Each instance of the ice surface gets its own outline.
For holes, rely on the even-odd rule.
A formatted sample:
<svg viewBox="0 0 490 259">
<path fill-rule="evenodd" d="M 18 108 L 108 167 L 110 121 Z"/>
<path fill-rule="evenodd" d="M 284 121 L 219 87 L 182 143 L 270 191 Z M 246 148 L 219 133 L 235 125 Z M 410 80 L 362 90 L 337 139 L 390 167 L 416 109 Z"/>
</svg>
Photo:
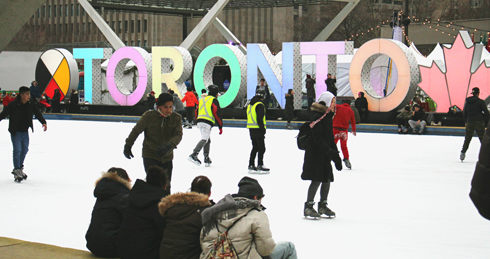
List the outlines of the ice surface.
<svg viewBox="0 0 490 259">
<path fill-rule="evenodd" d="M 304 153 L 295 147 L 295 131 L 269 129 L 267 133 L 265 163 L 272 170 L 270 175 L 253 175 L 263 187 L 266 195 L 263 202 L 267 209 L 273 236 L 276 241 L 288 240 L 295 243 L 300 258 L 487 258 L 490 254 L 490 222 L 480 217 L 468 196 L 471 180 L 480 146 L 478 139 L 473 139 L 465 163 L 459 162 L 459 154 L 464 137 L 422 136 L 359 133 L 357 137 L 350 135 L 349 144 L 353 169 L 335 173 L 335 181 L 330 188 L 329 207 L 337 213 L 337 218 L 316 221 L 303 219 L 303 208 L 309 183 L 300 179 Z M 30 134 L 31 142 L 24 170 L 29 176 L 28 180 L 19 184 L 13 181 L 11 155 L 12 150 L 7 120 L 0 122 L 0 209 L 0 236 L 15 238 L 79 249 L 86 249 L 84 236 L 89 223 L 94 202 L 93 191 L 94 183 L 102 171 L 114 166 L 125 168 L 133 180 L 145 177 L 141 156 L 142 134 L 133 148 L 135 159 L 127 160 L 122 153 L 125 139 L 135 123 L 117 123 L 52 120 L 48 122 L 48 131 L 44 133 L 36 120 L 34 134 Z M 226 128 L 220 137 L 215 127 L 212 133 L 211 156 L 213 163 L 211 168 L 198 167 L 186 159 L 200 137 L 198 129 L 184 130 L 184 138 L 175 153 L 172 191 L 188 191 L 193 177 L 206 174 L 213 182 L 212 197 L 216 202 L 226 194 L 236 192 L 239 179 L 247 174 L 248 158 L 251 146 L 247 129 Z"/>
</svg>

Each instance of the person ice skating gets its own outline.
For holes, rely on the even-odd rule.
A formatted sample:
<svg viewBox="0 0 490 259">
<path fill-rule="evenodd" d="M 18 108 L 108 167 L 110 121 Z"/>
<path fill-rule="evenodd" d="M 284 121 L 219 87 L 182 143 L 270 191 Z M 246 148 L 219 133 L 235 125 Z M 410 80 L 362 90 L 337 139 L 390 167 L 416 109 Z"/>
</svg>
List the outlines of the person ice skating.
<svg viewBox="0 0 490 259">
<path fill-rule="evenodd" d="M 265 145 L 266 124 L 265 107 L 263 103 L 262 103 L 265 97 L 265 92 L 262 90 L 257 90 L 255 96 L 251 99 L 250 103 L 247 108 L 247 127 L 249 130 L 250 136 L 252 143 L 252 150 L 250 154 L 248 170 L 252 174 L 256 173 L 265 174 L 269 173 L 270 169 L 265 167 L 263 161 L 263 157 L 266 150 Z M 256 168 L 255 164 L 255 159 L 258 153 L 258 164 Z"/>
<path fill-rule="evenodd" d="M 169 178 L 169 185 L 172 178 L 173 162 L 173 151 L 181 141 L 183 133 L 182 126 L 181 117 L 178 113 L 173 113 L 173 97 L 167 93 L 161 93 L 157 101 L 155 110 L 145 112 L 137 123 L 133 128 L 126 141 L 123 152 L 126 158 L 130 159 L 134 157 L 131 150 L 134 143 L 140 134 L 144 132 L 145 137 L 143 143 L 142 155 L 145 170 L 147 173 L 149 167 L 156 165 L 165 170 Z"/>
<path fill-rule="evenodd" d="M 173 99 L 173 101 L 174 111 L 180 115 L 181 115 L 182 119 L 182 121 L 184 121 L 183 117 L 184 111 L 185 111 L 184 106 L 181 100 L 176 93 L 172 90 L 168 90 L 168 93 L 172 95 Z"/>
<path fill-rule="evenodd" d="M 194 120 L 195 112 L 196 107 L 199 103 L 191 87 L 188 87 L 186 92 L 185 95 L 181 101 L 186 103 L 186 109 L 185 107 L 187 118 L 187 122 L 185 128 L 187 128 L 191 129 L 194 124 Z"/>
<path fill-rule="evenodd" d="M 121 259 L 133 259 L 137 258 L 152 259 L 159 259 L 159 251 L 165 227 L 165 219 L 160 215 L 158 205 L 161 199 L 169 195 L 170 191 L 166 189 L 168 182 L 168 178 L 164 170 L 157 166 L 153 166 L 148 169 L 146 177 L 146 182 L 140 179 L 137 179 L 127 198 L 129 204 L 123 215 L 122 221 L 118 236 L 117 245 L 117 250 L 118 254 Z"/>
<path fill-rule="evenodd" d="M 218 236 L 226 231 L 229 238 L 235 249 L 237 258 L 262 259 L 262 258 L 281 259 L 297 259 L 297 254 L 294 244 L 290 242 L 280 242 L 276 244 L 272 237 L 269 225 L 269 221 L 261 202 L 265 195 L 262 188 L 256 179 L 248 177 L 243 177 L 238 184 L 239 190 L 237 194 L 227 195 L 215 205 L 202 211 L 202 219 L 203 227 L 201 235 L 201 244 L 202 250 L 201 259 L 210 258 L 214 242 Z"/>
<path fill-rule="evenodd" d="M 173 194 L 163 198 L 159 205 L 159 210 L 161 215 L 166 218 L 166 226 L 163 234 L 163 238 L 160 247 L 160 259 L 198 259 L 202 251 L 200 244 L 200 236 L 202 225 L 201 212 L 215 203 L 208 199 L 211 194 L 211 181 L 205 176 L 198 176 L 192 182 L 190 192 Z"/>
<path fill-rule="evenodd" d="M 287 129 L 293 129 L 293 127 L 291 125 L 291 121 L 294 117 L 294 93 L 293 89 L 289 89 L 287 94 L 285 96 L 286 101 L 285 108 L 285 116 L 287 120 Z"/>
<path fill-rule="evenodd" d="M 330 182 L 334 182 L 334 177 L 331 164 L 331 161 L 334 161 L 336 169 L 342 171 L 342 163 L 334 138 L 332 120 L 336 104 L 336 100 L 332 93 L 328 92 L 324 92 L 320 96 L 317 103 L 313 103 L 312 108 L 313 113 L 311 119 L 310 130 L 312 141 L 306 146 L 304 159 L 303 170 L 301 177 L 304 180 L 312 180 L 308 191 L 308 195 L 304 210 L 304 217 L 318 219 L 323 215 L 330 217 L 335 217 L 335 213 L 327 207 L 327 202 L 330 186 Z M 318 204 L 318 212 L 313 208 L 315 195 L 321 184 L 320 197 L 320 201 Z"/>
<path fill-rule="evenodd" d="M 409 125 L 409 121 L 412 117 L 413 113 L 412 114 L 411 109 L 409 105 L 405 106 L 402 112 L 396 117 L 396 121 L 398 125 L 398 133 L 401 134 L 406 134 L 408 133 Z M 405 129 L 402 128 L 405 127 Z"/>
<path fill-rule="evenodd" d="M 335 84 L 336 84 L 336 76 L 334 76 L 332 77 L 331 73 L 328 73 L 327 78 L 325 81 L 325 83 L 327 87 L 327 91 L 331 92 L 334 96 L 337 96 L 337 93 L 338 89 Z"/>
<path fill-rule="evenodd" d="M 34 133 L 33 124 L 33 114 L 40 123 L 41 123 L 44 131 L 47 131 L 47 123 L 37 107 L 37 103 L 31 100 L 30 91 L 28 87 L 23 86 L 19 88 L 19 94 L 14 101 L 13 101 L 6 107 L 3 110 L 0 114 L 0 121 L 9 116 L 9 125 L 8 130 L 11 135 L 11 140 L 13 148 L 13 160 L 14 168 L 12 172 L 15 182 L 20 182 L 27 179 L 27 174 L 24 173 L 24 161 L 29 148 L 29 135 L 28 131 L 30 127 Z"/>
<path fill-rule="evenodd" d="M 412 118 L 408 121 L 410 126 L 412 129 L 413 134 L 423 134 L 426 125 L 426 121 L 424 119 L 425 115 L 425 111 L 421 108 L 419 104 L 415 104 L 414 106 L 414 110 L 412 114 Z M 420 128 L 419 132 L 416 128 Z"/>
<path fill-rule="evenodd" d="M 471 183 L 470 197 L 475 206 L 478 210 L 481 216 L 482 216 L 490 221 L 490 161 L 488 158 L 490 155 L 490 132 L 488 129 L 481 141 L 481 146 L 479 155 L 479 159 L 477 163 Z M 490 123 L 487 127 L 490 127 Z"/>
<path fill-rule="evenodd" d="M 348 129 L 350 124 L 352 127 L 352 134 L 356 137 L 356 124 L 355 117 L 354 113 L 350 107 L 348 100 L 346 104 L 345 102 L 341 105 L 336 105 L 336 111 L 335 115 L 333 119 L 333 131 L 335 143 L 336 145 L 340 139 L 341 148 L 344 159 L 345 166 L 350 169 L 352 168 L 351 163 L 349 159 L 349 153 L 347 145 L 348 135 Z"/>
<path fill-rule="evenodd" d="M 359 92 L 358 94 L 358 98 L 355 101 L 355 106 L 358 110 L 360 117 L 361 120 L 357 123 L 366 122 L 368 115 L 369 112 L 368 107 L 368 103 L 366 97 L 364 97 L 364 93 L 363 92 Z"/>
<path fill-rule="evenodd" d="M 316 96 L 316 91 L 315 86 L 316 80 L 311 77 L 311 75 L 307 74 L 307 77 L 305 81 L 307 91 L 308 105 L 308 109 L 312 108 L 311 107 L 311 106 L 315 100 Z"/>
<path fill-rule="evenodd" d="M 118 235 L 122 220 L 123 214 L 128 204 L 123 197 L 129 194 L 131 189 L 131 180 L 125 170 L 121 168 L 112 167 L 97 180 L 94 191 L 94 195 L 97 200 L 93 208 L 90 225 L 85 236 L 87 242 L 86 246 L 96 257 L 113 258 L 118 257 L 116 245 Z"/>
<path fill-rule="evenodd" d="M 262 78 L 256 88 L 256 92 L 259 91 L 263 91 L 265 94 L 263 102 L 265 109 L 268 109 L 272 98 L 269 89 L 269 87 L 266 82 L 264 78 Z"/>
<path fill-rule="evenodd" d="M 198 143 L 194 149 L 192 154 L 189 156 L 188 160 L 199 166 L 201 165 L 201 161 L 198 159 L 198 155 L 204 147 L 204 162 L 207 168 L 213 163 L 209 157 L 210 151 L 210 145 L 211 141 L 210 136 L 212 127 L 217 124 L 219 128 L 219 133 L 221 136 L 223 129 L 222 131 L 223 124 L 221 114 L 221 109 L 219 103 L 217 99 L 218 93 L 218 87 L 215 85 L 210 85 L 208 88 L 209 95 L 205 98 L 201 98 L 198 108 L 196 111 L 197 119 L 197 127 L 199 128 L 201 135 L 201 139 Z"/>
<path fill-rule="evenodd" d="M 460 156 L 460 160 L 463 162 L 466 156 L 466 152 L 473 137 L 474 132 L 476 131 L 481 143 L 485 132 L 485 123 L 489 118 L 489 112 L 484 100 L 479 98 L 480 92 L 480 88 L 476 87 L 472 89 L 472 96 L 467 98 L 464 107 L 463 111 L 463 115 L 465 122 L 465 126 L 466 130 L 465 139 L 461 152 Z"/>
</svg>

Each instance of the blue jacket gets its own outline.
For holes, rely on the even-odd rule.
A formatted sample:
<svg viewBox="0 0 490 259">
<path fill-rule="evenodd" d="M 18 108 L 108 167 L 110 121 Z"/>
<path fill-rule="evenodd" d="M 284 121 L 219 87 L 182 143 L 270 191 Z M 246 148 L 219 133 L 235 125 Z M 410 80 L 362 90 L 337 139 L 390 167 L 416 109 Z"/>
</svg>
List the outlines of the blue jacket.
<svg viewBox="0 0 490 259">
<path fill-rule="evenodd" d="M 32 99 L 42 98 L 41 97 L 41 93 L 39 87 L 40 86 L 34 86 L 31 82 L 30 90 L 30 94 Z"/>
</svg>

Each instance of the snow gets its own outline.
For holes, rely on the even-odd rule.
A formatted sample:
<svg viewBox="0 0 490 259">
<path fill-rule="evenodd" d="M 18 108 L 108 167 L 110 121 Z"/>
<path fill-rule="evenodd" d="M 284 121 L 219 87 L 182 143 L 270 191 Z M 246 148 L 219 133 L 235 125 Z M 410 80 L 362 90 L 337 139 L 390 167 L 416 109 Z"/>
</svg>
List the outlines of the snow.
<svg viewBox="0 0 490 259">
<path fill-rule="evenodd" d="M 480 146 L 477 138 L 473 139 L 464 164 L 458 160 L 464 137 L 422 136 L 359 133 L 357 137 L 350 135 L 349 144 L 353 169 L 335 173 L 329 197 L 329 207 L 337 213 L 336 219 L 309 220 L 303 219 L 303 208 L 309 183 L 300 179 L 304 153 L 295 147 L 295 131 L 267 130 L 265 164 L 272 169 L 271 175 L 252 175 L 260 182 L 266 195 L 263 200 L 275 242 L 287 240 L 295 243 L 299 258 L 486 258 L 490 252 L 490 223 L 479 215 L 468 196 L 471 181 Z M 135 159 L 127 160 L 122 153 L 124 141 L 135 123 L 120 123 L 52 120 L 48 122 L 48 131 L 43 133 L 39 123 L 35 120 L 35 133 L 30 135 L 30 150 L 26 158 L 25 171 L 29 176 L 28 180 L 19 184 L 13 181 L 11 155 L 12 151 L 7 121 L 0 122 L 0 154 L 2 158 L 0 180 L 0 236 L 86 250 L 84 237 L 95 200 L 92 194 L 95 181 L 103 171 L 113 166 L 125 168 L 133 180 L 145 177 L 141 155 L 142 134 L 133 148 Z M 220 137 L 215 128 L 212 133 L 211 156 L 213 163 L 211 168 L 198 167 L 187 161 L 187 157 L 200 137 L 198 129 L 184 130 L 184 138 L 175 153 L 172 191 L 187 191 L 193 178 L 199 175 L 207 175 L 213 183 L 212 197 L 216 202 L 228 193 L 236 193 L 238 180 L 247 174 L 248 157 L 251 146 L 247 129 L 226 128 Z"/>
</svg>

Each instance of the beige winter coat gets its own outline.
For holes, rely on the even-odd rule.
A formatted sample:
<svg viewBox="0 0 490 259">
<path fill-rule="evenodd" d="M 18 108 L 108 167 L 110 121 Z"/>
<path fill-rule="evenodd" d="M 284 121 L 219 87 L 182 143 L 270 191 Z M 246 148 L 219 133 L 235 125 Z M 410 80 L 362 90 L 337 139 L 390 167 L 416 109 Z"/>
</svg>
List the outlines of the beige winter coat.
<svg viewBox="0 0 490 259">
<path fill-rule="evenodd" d="M 241 208 L 239 208 L 236 213 L 236 217 L 229 219 L 220 221 L 218 225 L 221 233 L 225 231 L 236 221 L 239 220 L 231 229 L 228 234 L 237 252 L 240 259 L 262 259 L 262 257 L 269 256 L 273 252 L 276 245 L 271 234 L 268 217 L 265 212 L 260 209 L 256 210 L 251 207 Z M 201 243 L 202 251 L 200 259 L 204 259 L 208 255 L 218 234 L 216 227 L 215 227 L 205 236 L 201 235 Z M 250 200 L 245 198 L 234 198 L 234 199 Z"/>
</svg>

